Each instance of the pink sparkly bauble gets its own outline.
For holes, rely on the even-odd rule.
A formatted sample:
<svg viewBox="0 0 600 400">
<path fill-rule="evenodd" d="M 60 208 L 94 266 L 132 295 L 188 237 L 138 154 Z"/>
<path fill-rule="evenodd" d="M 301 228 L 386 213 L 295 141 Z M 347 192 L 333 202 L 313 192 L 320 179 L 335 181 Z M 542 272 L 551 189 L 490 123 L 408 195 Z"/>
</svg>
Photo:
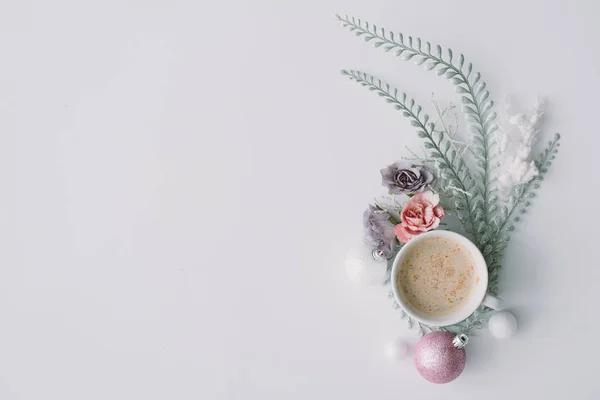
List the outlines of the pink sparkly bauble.
<svg viewBox="0 0 600 400">
<path fill-rule="evenodd" d="M 414 350 L 414 362 L 417 369 L 423 378 L 434 383 L 441 384 L 450 382 L 457 378 L 462 372 L 466 363 L 466 353 L 464 348 L 459 349 L 454 346 L 453 341 L 455 335 L 447 332 L 440 331 L 436 331 L 428 334 L 421 338 Z"/>
</svg>

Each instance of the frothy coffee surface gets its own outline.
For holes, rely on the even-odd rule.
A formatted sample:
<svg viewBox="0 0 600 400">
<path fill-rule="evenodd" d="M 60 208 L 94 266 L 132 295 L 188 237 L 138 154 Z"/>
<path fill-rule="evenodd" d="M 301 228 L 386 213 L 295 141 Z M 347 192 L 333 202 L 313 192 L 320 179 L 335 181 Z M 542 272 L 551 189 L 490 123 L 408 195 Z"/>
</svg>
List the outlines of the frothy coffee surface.
<svg viewBox="0 0 600 400">
<path fill-rule="evenodd" d="M 475 270 L 474 262 L 469 251 L 460 244 L 452 240 L 437 237 L 425 239 L 409 250 L 401 264 L 398 276 L 398 287 L 401 291 L 404 299 L 416 310 L 431 316 L 443 316 L 455 312 L 467 304 L 474 291 L 479 279 Z"/>
</svg>

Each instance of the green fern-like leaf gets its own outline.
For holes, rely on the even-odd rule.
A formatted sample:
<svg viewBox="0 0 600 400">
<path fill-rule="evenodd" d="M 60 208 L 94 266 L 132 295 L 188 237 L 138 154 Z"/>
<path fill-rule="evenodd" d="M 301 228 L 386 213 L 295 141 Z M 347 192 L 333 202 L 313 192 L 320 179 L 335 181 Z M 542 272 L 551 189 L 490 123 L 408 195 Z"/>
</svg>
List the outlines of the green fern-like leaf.
<svg viewBox="0 0 600 400">
<path fill-rule="evenodd" d="M 405 37 L 402 33 L 397 34 L 375 26 L 352 17 L 335 15 L 337 19 L 352 32 L 368 41 L 372 39 L 376 40 L 376 47 L 384 46 L 386 52 L 392 51 L 397 57 L 401 57 L 405 60 L 414 60 L 416 64 L 423 65 L 426 70 L 435 71 L 439 75 L 451 80 L 463 103 L 462 110 L 467 116 L 469 128 L 479 140 L 482 145 L 473 152 L 476 164 L 482 171 L 480 194 L 483 200 L 481 207 L 481 217 L 485 223 L 483 227 L 483 234 L 489 230 L 489 223 L 497 208 L 497 200 L 496 191 L 490 183 L 492 173 L 495 168 L 491 148 L 491 134 L 497 130 L 497 125 L 493 123 L 497 114 L 491 111 L 494 104 L 479 73 L 473 73 L 472 63 L 465 64 L 465 57 L 461 54 L 458 59 L 453 61 L 453 51 L 447 48 L 445 57 L 443 49 L 439 45 L 435 46 L 435 52 L 432 53 L 432 45 L 428 42 L 424 42 L 419 38 Z"/>
<path fill-rule="evenodd" d="M 417 130 L 418 136 L 424 139 L 430 151 L 432 158 L 437 160 L 438 169 L 447 170 L 447 174 L 443 172 L 439 178 L 444 179 L 455 189 L 452 193 L 455 200 L 461 209 L 470 210 L 475 206 L 468 190 L 473 187 L 473 181 L 467 168 L 462 160 L 457 160 L 443 148 L 443 141 L 436 141 L 433 136 L 435 126 L 433 122 L 426 123 L 429 117 L 425 114 L 421 117 L 417 114 L 421 111 L 421 106 L 415 106 L 414 99 L 408 99 L 404 93 L 398 99 L 396 88 L 393 95 L 388 84 L 383 85 L 381 81 L 366 73 L 354 70 L 341 70 L 342 74 L 362 85 L 375 92 L 398 110 L 403 112 L 403 114 Z M 464 216 L 459 215 L 459 219 L 463 225 L 466 232 L 472 234 L 476 242 L 479 243 L 480 232 L 478 222 L 472 213 L 468 213 Z"/>
</svg>

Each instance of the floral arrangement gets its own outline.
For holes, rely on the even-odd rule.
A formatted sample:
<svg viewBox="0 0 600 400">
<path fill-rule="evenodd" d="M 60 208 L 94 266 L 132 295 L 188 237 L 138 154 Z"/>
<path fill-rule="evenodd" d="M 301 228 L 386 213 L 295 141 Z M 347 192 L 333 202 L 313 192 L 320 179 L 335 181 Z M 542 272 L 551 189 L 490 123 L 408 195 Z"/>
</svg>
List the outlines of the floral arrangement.
<svg viewBox="0 0 600 400">
<path fill-rule="evenodd" d="M 382 252 L 386 257 L 394 254 L 399 245 L 407 242 L 414 237 L 420 234 L 437 228 L 444 215 L 444 210 L 439 205 L 440 200 L 438 194 L 426 189 L 434 180 L 434 174 L 425 167 L 414 166 L 409 163 L 397 162 L 381 170 L 382 184 L 388 188 L 391 194 L 405 194 L 409 196 L 409 200 L 402 208 L 394 209 L 393 207 L 386 210 L 378 206 L 370 206 L 365 212 L 363 217 L 365 234 L 365 240 L 377 250 Z M 392 209 L 400 215 L 398 219 L 394 218 L 390 212 Z"/>
<path fill-rule="evenodd" d="M 369 206 L 363 215 L 365 242 L 376 252 L 387 259 L 388 274 L 383 284 L 388 284 L 393 259 L 404 243 L 425 232 L 439 228 L 446 216 L 455 216 L 461 224 L 463 233 L 479 248 L 487 263 L 489 275 L 489 293 L 497 294 L 502 257 L 516 224 L 527 211 L 558 149 L 560 137 L 557 133 L 542 152 L 534 154 L 533 147 L 540 132 L 543 113 L 543 102 L 538 101 L 530 115 L 523 114 L 507 115 L 507 129 L 496 122 L 498 116 L 490 94 L 481 76 L 462 54 L 455 55 L 451 49 L 443 49 L 420 39 L 395 33 L 352 17 L 336 15 L 336 19 L 358 37 L 384 51 L 423 67 L 448 80 L 454 87 L 460 99 L 461 109 L 468 126 L 467 137 L 460 139 L 458 124 L 452 125 L 446 121 L 453 108 L 443 110 L 434 102 L 437 117 L 433 118 L 413 99 L 392 86 L 373 76 L 357 70 L 342 70 L 342 74 L 378 95 L 402 114 L 416 130 L 417 135 L 423 139 L 424 155 L 413 159 L 399 161 L 381 169 L 382 184 L 388 189 L 388 197 Z M 435 330 L 471 334 L 489 318 L 490 310 L 482 305 L 468 318 L 455 326 L 431 327 L 412 320 L 400 309 L 401 315 L 408 320 L 409 326 L 417 326 L 420 334 Z M 519 138 L 512 155 L 503 157 L 515 136 Z M 395 301 L 394 308 L 400 308 Z"/>
</svg>

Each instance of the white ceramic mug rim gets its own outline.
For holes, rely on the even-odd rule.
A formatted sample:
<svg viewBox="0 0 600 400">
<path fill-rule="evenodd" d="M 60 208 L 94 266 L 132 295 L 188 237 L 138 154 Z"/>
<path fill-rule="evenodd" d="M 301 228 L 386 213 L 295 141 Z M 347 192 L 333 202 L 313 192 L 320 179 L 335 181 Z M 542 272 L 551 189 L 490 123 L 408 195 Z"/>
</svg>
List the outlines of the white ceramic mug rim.
<svg viewBox="0 0 600 400">
<path fill-rule="evenodd" d="M 455 324 L 464 320 L 470 316 L 484 300 L 487 291 L 488 283 L 488 274 L 487 265 L 483 256 L 477 247 L 466 237 L 455 232 L 442 230 L 437 230 L 424 233 L 412 239 L 400 249 L 394 260 L 391 273 L 391 280 L 392 288 L 395 299 L 402 308 L 404 312 L 414 319 L 431 326 L 446 326 Z M 462 308 L 451 314 L 443 316 L 428 316 L 413 310 L 411 306 L 404 301 L 397 286 L 397 276 L 402 259 L 407 252 L 411 248 L 415 246 L 420 242 L 431 237 L 442 237 L 449 238 L 458 242 L 463 246 L 471 253 L 479 279 L 475 292 L 468 303 Z"/>
</svg>

